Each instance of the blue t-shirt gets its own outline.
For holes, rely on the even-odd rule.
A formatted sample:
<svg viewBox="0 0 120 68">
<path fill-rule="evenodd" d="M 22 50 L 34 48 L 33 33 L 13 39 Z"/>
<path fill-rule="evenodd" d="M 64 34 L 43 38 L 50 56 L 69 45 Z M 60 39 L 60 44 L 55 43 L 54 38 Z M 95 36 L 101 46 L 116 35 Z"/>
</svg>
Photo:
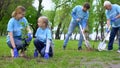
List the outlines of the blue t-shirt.
<svg viewBox="0 0 120 68">
<path fill-rule="evenodd" d="M 83 7 L 79 5 L 77 6 L 74 8 L 73 7 L 72 14 L 72 22 L 79 23 L 75 20 L 79 18 L 81 20 L 79 22 L 82 26 L 84 29 L 86 26 L 89 15 L 89 12 L 88 11 L 84 12 L 82 8 L 83 8 Z"/>
<path fill-rule="evenodd" d="M 22 34 L 22 31 L 21 30 L 26 26 L 27 26 L 28 21 L 27 20 L 24 16 L 22 19 L 18 20 L 17 21 L 14 17 L 10 19 L 7 26 L 7 30 L 8 32 L 12 32 L 13 33 L 13 37 L 14 39 L 17 38 L 21 38 Z M 9 35 L 7 35 L 7 42 L 10 41 Z M 24 23 L 24 26 L 21 24 Z"/>
<path fill-rule="evenodd" d="M 116 4 L 113 4 L 111 10 L 107 10 L 105 11 L 107 19 L 110 19 L 115 17 L 120 14 L 120 6 Z M 112 27 L 120 27 L 120 18 L 119 18 L 114 22 L 110 22 Z"/>
<path fill-rule="evenodd" d="M 43 29 L 39 27 L 36 32 L 35 36 L 38 40 L 39 38 L 39 41 L 45 42 L 43 43 L 46 44 L 46 40 L 48 39 L 52 40 L 52 36 L 51 31 L 49 28 Z"/>
</svg>

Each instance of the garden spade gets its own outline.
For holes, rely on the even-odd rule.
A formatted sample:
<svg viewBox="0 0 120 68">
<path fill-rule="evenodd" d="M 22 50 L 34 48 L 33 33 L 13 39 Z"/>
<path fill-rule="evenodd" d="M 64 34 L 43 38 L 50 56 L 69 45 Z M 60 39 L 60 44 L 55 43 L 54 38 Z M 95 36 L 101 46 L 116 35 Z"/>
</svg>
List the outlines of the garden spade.
<svg viewBox="0 0 120 68">
<path fill-rule="evenodd" d="M 83 36 L 84 41 L 85 41 L 86 48 L 89 50 L 91 50 L 92 49 L 90 44 L 88 40 L 86 38 L 83 32 L 82 26 L 81 26 L 79 22 L 79 27 Z"/>
<path fill-rule="evenodd" d="M 108 36 L 110 31 L 108 31 L 103 41 L 99 43 L 98 47 L 98 51 L 102 51 L 107 49 L 106 48 L 107 44 L 105 43 L 106 39 Z"/>
</svg>

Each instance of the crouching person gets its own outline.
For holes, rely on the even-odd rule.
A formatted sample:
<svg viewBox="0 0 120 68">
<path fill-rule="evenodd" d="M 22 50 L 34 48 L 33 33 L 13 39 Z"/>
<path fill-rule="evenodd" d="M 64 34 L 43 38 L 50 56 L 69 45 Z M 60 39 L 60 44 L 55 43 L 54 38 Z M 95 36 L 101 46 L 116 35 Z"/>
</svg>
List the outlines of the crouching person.
<svg viewBox="0 0 120 68">
<path fill-rule="evenodd" d="M 52 36 L 50 28 L 48 26 L 48 21 L 47 17 L 43 16 L 42 16 L 38 18 L 38 22 L 37 25 L 38 23 L 38 28 L 36 33 L 35 36 L 36 37 L 34 41 L 35 49 L 34 53 L 34 57 L 38 57 L 38 53 L 39 51 L 40 55 L 46 59 L 50 59 L 48 58 L 53 56 L 53 49 L 52 40 Z"/>
<path fill-rule="evenodd" d="M 8 34 L 7 37 L 7 43 L 8 45 L 11 49 L 11 56 L 15 58 L 18 57 L 19 57 L 19 50 L 21 50 L 20 55 L 21 56 L 25 56 L 25 52 L 26 48 L 29 44 L 32 39 L 31 32 L 28 25 L 27 19 L 24 17 L 25 13 L 25 8 L 22 6 L 18 6 L 12 14 L 12 17 L 9 21 L 7 27 Z"/>
</svg>

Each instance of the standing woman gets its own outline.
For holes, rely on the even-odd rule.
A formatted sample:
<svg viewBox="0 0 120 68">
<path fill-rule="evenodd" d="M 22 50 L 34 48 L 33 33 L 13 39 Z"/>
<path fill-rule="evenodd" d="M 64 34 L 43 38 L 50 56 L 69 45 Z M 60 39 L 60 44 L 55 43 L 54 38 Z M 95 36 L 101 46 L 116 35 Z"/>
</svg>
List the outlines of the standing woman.
<svg viewBox="0 0 120 68">
<path fill-rule="evenodd" d="M 17 51 L 21 50 L 20 54 L 21 56 L 25 56 L 25 52 L 24 51 L 26 50 L 26 46 L 28 46 L 30 41 L 32 40 L 31 31 L 28 25 L 28 21 L 27 20 L 24 16 L 25 16 L 25 8 L 23 6 L 19 6 L 13 11 L 12 16 L 12 17 L 9 21 L 7 27 L 8 34 L 7 37 L 7 43 L 8 45 L 11 49 L 11 53 L 12 57 L 16 58 L 17 57 L 19 56 L 19 52 Z"/>
</svg>

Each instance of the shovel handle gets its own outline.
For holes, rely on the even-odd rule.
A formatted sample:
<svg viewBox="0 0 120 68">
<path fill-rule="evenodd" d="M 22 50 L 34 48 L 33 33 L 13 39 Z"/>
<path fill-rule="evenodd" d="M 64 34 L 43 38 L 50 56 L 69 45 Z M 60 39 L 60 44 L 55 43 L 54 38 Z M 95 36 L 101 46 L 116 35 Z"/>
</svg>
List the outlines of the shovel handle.
<svg viewBox="0 0 120 68">
<path fill-rule="evenodd" d="M 83 37 L 86 42 L 86 38 L 83 32 L 82 26 L 81 26 L 79 22 L 79 26 L 83 36 Z"/>
</svg>

